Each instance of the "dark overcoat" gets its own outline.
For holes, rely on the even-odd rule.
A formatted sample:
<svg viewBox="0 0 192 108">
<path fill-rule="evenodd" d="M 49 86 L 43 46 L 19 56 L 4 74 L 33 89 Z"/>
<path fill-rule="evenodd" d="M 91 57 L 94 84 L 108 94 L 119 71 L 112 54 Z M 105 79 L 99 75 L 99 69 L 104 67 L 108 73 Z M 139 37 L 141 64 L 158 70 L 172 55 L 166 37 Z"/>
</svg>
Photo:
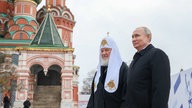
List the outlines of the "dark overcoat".
<svg viewBox="0 0 192 108">
<path fill-rule="evenodd" d="M 27 101 L 24 101 L 23 106 L 24 104 L 24 108 L 28 108 L 32 105 L 31 104 L 29 100 L 25 100 Z"/>
<path fill-rule="evenodd" d="M 9 96 L 5 96 L 3 101 L 4 103 L 4 108 L 9 108 L 10 106 L 10 101 L 8 97 Z"/>
<path fill-rule="evenodd" d="M 156 48 L 152 45 L 151 44 L 141 51 L 136 53 L 134 56 L 132 63 L 130 65 L 128 74 L 127 91 L 127 104 L 128 102 L 127 108 L 168 108 L 168 103 L 170 87 L 170 65 L 168 57 L 162 50 Z"/>
</svg>

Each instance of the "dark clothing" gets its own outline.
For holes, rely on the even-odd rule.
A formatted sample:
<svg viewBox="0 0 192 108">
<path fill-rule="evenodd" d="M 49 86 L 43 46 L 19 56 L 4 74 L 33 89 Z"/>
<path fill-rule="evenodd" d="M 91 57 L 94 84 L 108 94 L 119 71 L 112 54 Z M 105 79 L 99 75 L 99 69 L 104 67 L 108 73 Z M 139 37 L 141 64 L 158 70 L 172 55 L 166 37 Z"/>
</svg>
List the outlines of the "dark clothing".
<svg viewBox="0 0 192 108">
<path fill-rule="evenodd" d="M 105 80 L 107 71 L 107 68 L 109 67 L 105 66 L 101 66 L 101 75 L 100 80 L 101 78 L 101 83 L 104 85 Z"/>
<path fill-rule="evenodd" d="M 31 104 L 29 100 L 27 100 L 23 103 L 24 107 L 24 108 L 28 108 L 32 105 Z"/>
<path fill-rule="evenodd" d="M 8 96 L 5 96 L 3 101 L 4 103 L 4 108 L 9 108 L 10 104 L 10 100 L 9 100 Z"/>
<path fill-rule="evenodd" d="M 104 88 L 104 84 L 106 75 L 107 67 L 101 67 L 101 75 L 97 86 L 97 90 L 94 94 L 93 84 L 94 85 L 92 82 L 92 92 L 88 103 L 87 108 L 126 108 L 126 101 L 125 103 L 126 95 L 126 84 L 127 78 L 128 66 L 123 62 L 120 68 L 119 77 L 119 81 L 118 88 L 115 92 L 111 93 L 107 92 Z M 94 83 L 94 80 L 93 81 Z"/>
<path fill-rule="evenodd" d="M 156 48 L 152 45 L 150 45 L 138 53 L 135 54 L 132 62 L 130 65 L 128 74 L 127 91 L 127 101 L 128 105 L 127 108 L 168 108 L 168 103 L 170 87 L 170 65 L 168 57 L 162 50 Z"/>
</svg>

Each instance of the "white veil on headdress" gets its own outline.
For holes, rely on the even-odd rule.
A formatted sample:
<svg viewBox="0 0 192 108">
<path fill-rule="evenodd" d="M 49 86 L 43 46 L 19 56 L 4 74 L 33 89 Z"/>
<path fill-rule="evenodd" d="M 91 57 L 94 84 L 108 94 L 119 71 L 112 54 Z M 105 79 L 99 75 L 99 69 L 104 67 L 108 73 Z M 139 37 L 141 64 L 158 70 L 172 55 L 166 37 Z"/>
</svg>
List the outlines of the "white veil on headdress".
<svg viewBox="0 0 192 108">
<path fill-rule="evenodd" d="M 103 48 L 112 48 L 109 59 L 107 71 L 106 77 L 104 85 L 105 90 L 110 93 L 112 93 L 116 91 L 118 87 L 119 79 L 119 74 L 120 68 L 122 64 L 123 61 L 122 60 L 120 56 L 120 54 L 116 44 L 111 37 L 108 36 L 103 39 L 102 40 L 100 47 L 100 49 Z M 101 72 L 100 73 L 101 69 L 100 71 L 101 65 L 101 55 L 99 52 L 99 63 L 97 67 L 97 71 L 94 82 L 94 93 L 97 89 L 97 87 L 99 80 Z"/>
</svg>

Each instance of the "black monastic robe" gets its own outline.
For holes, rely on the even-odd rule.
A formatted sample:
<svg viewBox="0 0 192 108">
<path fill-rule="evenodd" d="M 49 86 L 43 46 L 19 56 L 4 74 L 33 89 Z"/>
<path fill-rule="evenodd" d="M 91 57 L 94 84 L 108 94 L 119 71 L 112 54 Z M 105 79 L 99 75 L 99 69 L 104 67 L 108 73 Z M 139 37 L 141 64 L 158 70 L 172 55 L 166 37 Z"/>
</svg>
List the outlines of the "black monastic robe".
<svg viewBox="0 0 192 108">
<path fill-rule="evenodd" d="M 119 77 L 119 81 L 118 88 L 115 92 L 111 93 L 107 92 L 104 88 L 105 80 L 107 72 L 107 67 L 103 66 L 101 66 L 101 75 L 98 83 L 96 92 L 94 94 L 93 85 L 92 83 L 92 92 L 88 103 L 87 108 L 126 108 L 126 101 L 125 103 L 126 95 L 126 87 L 128 68 L 127 64 L 123 62 L 120 68 Z M 94 80 L 93 81 L 94 83 Z"/>
</svg>

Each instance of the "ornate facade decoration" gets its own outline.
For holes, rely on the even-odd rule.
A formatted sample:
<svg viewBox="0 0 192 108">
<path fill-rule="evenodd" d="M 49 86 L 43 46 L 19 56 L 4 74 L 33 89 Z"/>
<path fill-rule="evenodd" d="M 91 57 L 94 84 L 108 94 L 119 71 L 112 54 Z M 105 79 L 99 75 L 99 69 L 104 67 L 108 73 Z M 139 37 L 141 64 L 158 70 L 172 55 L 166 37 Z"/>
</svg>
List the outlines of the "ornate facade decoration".
<svg viewBox="0 0 192 108">
<path fill-rule="evenodd" d="M 7 72 L 14 73 L 10 75 L 15 75 L 14 80 L 8 80 L 11 81 L 16 81 L 9 84 L 9 85 L 14 84 L 15 89 L 11 89 L 5 92 L 9 94 L 12 102 L 13 108 L 18 108 L 22 106 L 26 98 L 30 98 L 32 103 L 33 108 L 37 108 L 44 100 L 38 97 L 46 95 L 50 97 L 54 95 L 57 96 L 57 99 L 52 101 L 57 101 L 55 105 L 59 108 L 78 108 L 78 73 L 79 67 L 74 65 L 75 55 L 73 54 L 74 50 L 72 43 L 73 28 L 75 24 L 74 17 L 69 8 L 65 4 L 65 0 L 46 0 L 46 5 L 37 11 L 37 6 L 42 0 L 0 0 L 0 5 L 4 4 L 4 6 L 0 6 L 0 51 L 1 55 L 10 55 L 11 61 L 8 66 L 4 61 L 6 60 L 0 58 L 0 73 Z M 0 96 L 1 98 L 5 95 L 3 91 Z M 43 104 L 49 106 L 49 100 L 48 99 L 48 103 Z M 51 90 L 55 91 L 53 95 L 50 91 Z"/>
</svg>

